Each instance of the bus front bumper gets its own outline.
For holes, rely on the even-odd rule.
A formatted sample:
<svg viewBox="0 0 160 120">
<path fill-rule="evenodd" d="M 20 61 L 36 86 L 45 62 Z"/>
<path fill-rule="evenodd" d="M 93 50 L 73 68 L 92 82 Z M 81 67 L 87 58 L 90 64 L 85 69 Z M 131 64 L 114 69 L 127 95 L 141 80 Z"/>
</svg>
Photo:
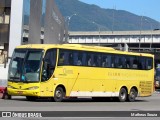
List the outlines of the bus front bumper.
<svg viewBox="0 0 160 120">
<path fill-rule="evenodd" d="M 7 88 L 7 91 L 9 95 L 16 96 L 36 96 L 36 97 L 40 96 L 40 94 L 39 89 L 33 90 L 25 90 L 17 89 Z"/>
</svg>

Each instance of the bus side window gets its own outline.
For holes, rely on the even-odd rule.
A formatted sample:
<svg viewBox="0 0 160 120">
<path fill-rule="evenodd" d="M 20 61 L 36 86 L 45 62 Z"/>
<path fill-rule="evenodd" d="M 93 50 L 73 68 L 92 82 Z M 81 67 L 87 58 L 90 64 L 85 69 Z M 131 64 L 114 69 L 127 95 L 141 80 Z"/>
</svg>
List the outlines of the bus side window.
<svg viewBox="0 0 160 120">
<path fill-rule="evenodd" d="M 127 68 L 127 58 L 124 56 L 122 56 L 122 68 Z"/>
<path fill-rule="evenodd" d="M 133 61 L 133 57 L 129 56 L 130 57 L 127 57 L 126 63 L 126 67 L 130 69 L 132 69 Z"/>
<path fill-rule="evenodd" d="M 95 57 L 94 59 L 95 55 L 93 53 L 91 57 L 92 66 L 95 66 Z"/>
<path fill-rule="evenodd" d="M 78 51 L 74 51 L 73 54 L 73 62 L 76 67 L 78 65 L 79 67 L 82 63 L 79 57 L 79 52 Z"/>
<path fill-rule="evenodd" d="M 115 56 L 114 66 L 115 65 L 114 67 L 116 68 L 119 68 L 119 56 Z"/>
<path fill-rule="evenodd" d="M 82 60 L 83 54 L 80 52 L 78 52 L 78 58 L 77 65 L 82 66 Z"/>
<path fill-rule="evenodd" d="M 70 51 L 69 56 L 68 60 L 69 64 L 69 65 L 73 65 L 73 55 Z"/>
<path fill-rule="evenodd" d="M 138 62 L 136 57 L 134 57 L 133 62 L 132 68 L 135 69 L 139 68 L 138 67 Z"/>
<path fill-rule="evenodd" d="M 111 67 L 114 68 L 115 66 L 115 58 L 112 54 L 111 56 Z"/>
<path fill-rule="evenodd" d="M 93 65 L 93 61 L 92 57 L 90 53 L 87 53 L 87 66 L 92 66 Z"/>
<path fill-rule="evenodd" d="M 102 67 L 107 67 L 105 68 L 110 67 L 109 63 L 110 61 L 109 60 L 109 56 L 108 55 L 104 55 L 103 58 Z"/>
<path fill-rule="evenodd" d="M 79 66 L 83 65 L 82 64 L 82 61 L 78 59 L 77 64 Z"/>
<path fill-rule="evenodd" d="M 108 58 L 106 56 L 104 59 L 103 57 L 102 67 L 108 67 Z"/>
<path fill-rule="evenodd" d="M 126 68 L 130 68 L 130 60 L 128 59 L 126 59 Z"/>
<path fill-rule="evenodd" d="M 64 59 L 65 61 L 64 57 L 64 53 L 60 53 L 58 63 L 58 65 L 64 65 Z"/>
<path fill-rule="evenodd" d="M 148 70 L 152 69 L 153 65 L 153 60 L 151 58 L 147 58 L 146 61 L 146 69 Z"/>
<path fill-rule="evenodd" d="M 92 66 L 92 61 L 91 57 L 89 58 L 88 59 L 88 64 L 86 65 L 91 66 Z"/>
<path fill-rule="evenodd" d="M 122 63 L 122 59 L 120 55 L 118 62 L 118 68 L 122 68 L 123 67 Z"/>
<path fill-rule="evenodd" d="M 141 70 L 145 70 L 145 66 L 146 62 L 144 58 L 140 57 L 138 63 L 138 68 Z"/>
<path fill-rule="evenodd" d="M 102 60 L 101 55 L 97 55 L 95 56 L 96 58 L 96 65 L 97 67 L 101 67 L 102 65 Z"/>
<path fill-rule="evenodd" d="M 86 66 L 86 52 L 83 52 L 82 61 L 82 65 L 85 66 Z"/>
</svg>

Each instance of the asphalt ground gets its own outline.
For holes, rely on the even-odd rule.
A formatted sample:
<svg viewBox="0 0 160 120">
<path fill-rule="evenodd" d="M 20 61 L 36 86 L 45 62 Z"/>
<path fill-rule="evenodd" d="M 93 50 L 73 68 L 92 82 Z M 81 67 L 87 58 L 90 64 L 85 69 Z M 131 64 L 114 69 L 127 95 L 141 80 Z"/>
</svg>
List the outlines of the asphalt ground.
<svg viewBox="0 0 160 120">
<path fill-rule="evenodd" d="M 158 117 L 141 117 L 143 116 L 137 117 L 129 116 L 125 116 L 125 114 L 128 115 L 128 111 L 129 113 L 136 112 L 134 113 L 149 112 L 153 112 L 158 113 L 159 116 L 160 114 L 160 92 L 158 89 L 152 96 L 146 97 L 138 97 L 135 102 L 119 102 L 113 99 L 101 100 L 95 101 L 90 98 L 78 98 L 66 99 L 62 102 L 53 102 L 49 99 L 39 99 L 36 101 L 27 101 L 25 97 L 17 96 L 13 96 L 12 100 L 8 100 L 0 99 L 0 111 L 3 112 L 11 112 L 9 111 L 16 112 L 37 112 L 51 112 L 51 114 L 50 114 L 52 117 L 38 118 L 0 118 L 1 119 L 17 119 L 15 120 L 22 119 L 37 119 L 44 119 L 67 120 L 85 120 L 83 119 L 92 120 L 102 120 L 111 119 L 126 120 L 130 119 L 135 120 L 143 120 L 141 119 L 150 120 L 159 120 L 160 116 Z M 94 111 L 106 111 L 106 115 L 108 111 L 109 112 L 113 111 L 112 115 L 108 117 L 104 116 L 98 117 L 100 116 L 96 117 L 96 112 L 93 116 L 95 117 L 90 116 L 88 117 L 80 117 L 74 114 L 82 114 L 80 113 L 74 113 L 73 111 L 77 111 L 82 112 L 87 111 L 86 114 L 92 114 L 89 112 Z M 71 116 L 67 117 L 64 115 L 66 111 L 72 111 L 73 113 L 73 118 L 71 114 Z M 54 111 L 60 111 L 59 116 L 55 117 L 54 116 L 53 118 Z M 124 116 L 120 117 L 116 116 L 121 116 L 121 115 L 120 115 L 121 111 Z"/>
</svg>

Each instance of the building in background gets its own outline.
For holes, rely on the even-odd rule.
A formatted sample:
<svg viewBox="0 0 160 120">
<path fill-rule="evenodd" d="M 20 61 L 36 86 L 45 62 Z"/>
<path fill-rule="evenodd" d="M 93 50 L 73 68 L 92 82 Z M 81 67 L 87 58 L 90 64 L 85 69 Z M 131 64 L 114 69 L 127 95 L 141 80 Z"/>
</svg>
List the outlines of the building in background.
<svg viewBox="0 0 160 120">
<path fill-rule="evenodd" d="M 7 57 L 11 57 L 12 54 L 15 47 L 24 44 L 44 44 L 42 43 L 51 44 L 58 44 L 63 43 L 66 41 L 67 31 L 65 27 L 65 23 L 63 17 L 56 6 L 54 0 L 0 0 L 0 58 L 0 72 L 0 80 L 5 79 L 7 79 L 7 75 L 8 69 L 4 67 L 4 63 Z M 23 31 L 27 28 L 29 32 L 28 33 L 28 37 L 24 39 Z M 41 31 L 43 31 L 43 38 L 42 40 L 42 36 Z"/>
<path fill-rule="evenodd" d="M 10 57 L 12 53 L 15 46 L 23 44 L 28 44 L 47 43 L 64 43 L 66 39 L 67 31 L 65 27 L 65 23 L 63 17 L 56 6 L 54 0 L 4 0 L 0 0 L 0 50 L 9 52 Z M 28 38 L 26 39 L 22 37 L 24 29 L 26 25 L 29 30 Z M 45 38 L 41 39 L 41 33 L 42 29 L 44 37 Z"/>
<path fill-rule="evenodd" d="M 65 42 L 65 38 L 66 32 L 64 19 L 60 12 L 59 11 L 54 1 L 55 0 L 24 0 L 23 17 L 23 28 L 28 27 L 29 31 L 29 34 L 28 39 L 26 39 L 22 40 L 22 44 L 27 44 L 44 43 L 48 44 L 52 43 L 56 43 L 57 44 Z M 41 37 L 41 31 L 43 31 L 44 38 L 42 40 Z"/>
<path fill-rule="evenodd" d="M 11 1 L 9 0 L 0 0 L 0 51 L 3 51 L 1 52 L 6 51 L 4 52 L 8 51 L 9 35 L 10 18 L 10 17 Z M 0 61 L 0 63 L 3 63 L 3 61 Z M 2 57 L 2 52 L 1 55 Z"/>
<path fill-rule="evenodd" d="M 0 0 L 0 72 L 1 70 L 0 75 L 0 86 L 3 86 L 7 84 L 7 83 L 4 79 L 8 78 L 7 77 L 7 75 L 8 69 L 4 69 L 4 63 L 5 59 L 8 55 L 9 39 L 10 23 L 11 6 L 11 0 Z"/>
</svg>

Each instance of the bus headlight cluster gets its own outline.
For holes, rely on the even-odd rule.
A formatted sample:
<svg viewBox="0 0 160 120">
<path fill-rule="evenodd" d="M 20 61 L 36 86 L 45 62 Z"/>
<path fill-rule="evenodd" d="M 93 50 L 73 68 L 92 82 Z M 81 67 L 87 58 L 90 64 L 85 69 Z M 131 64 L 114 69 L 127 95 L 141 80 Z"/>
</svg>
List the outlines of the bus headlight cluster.
<svg viewBox="0 0 160 120">
<path fill-rule="evenodd" d="M 8 85 L 7 88 L 16 89 L 15 87 Z"/>
<path fill-rule="evenodd" d="M 35 86 L 27 88 L 27 90 L 34 90 L 40 88 L 38 86 Z"/>
</svg>

